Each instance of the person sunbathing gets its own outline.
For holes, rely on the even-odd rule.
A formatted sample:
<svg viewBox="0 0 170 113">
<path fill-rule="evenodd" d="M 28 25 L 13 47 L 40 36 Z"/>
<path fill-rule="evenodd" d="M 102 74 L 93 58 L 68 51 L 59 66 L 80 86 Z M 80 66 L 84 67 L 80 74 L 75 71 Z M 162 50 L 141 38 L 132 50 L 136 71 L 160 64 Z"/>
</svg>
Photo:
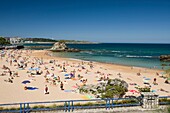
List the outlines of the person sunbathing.
<svg viewBox="0 0 170 113">
<path fill-rule="evenodd" d="M 9 69 L 7 66 L 3 65 L 2 69 L 6 69 L 5 70 Z"/>
<path fill-rule="evenodd" d="M 5 73 L 1 73 L 0 76 L 5 76 L 6 74 Z"/>
<path fill-rule="evenodd" d="M 36 71 L 36 75 L 40 75 L 44 72 L 41 71 Z"/>
<path fill-rule="evenodd" d="M 3 80 L 6 82 L 8 82 L 13 83 L 12 79 L 8 78 L 8 80 Z"/>
<path fill-rule="evenodd" d="M 165 81 L 166 84 L 170 84 L 170 83 L 167 78 Z"/>
<path fill-rule="evenodd" d="M 167 91 L 161 88 L 160 91 L 162 91 L 168 93 L 170 92 L 168 91 Z"/>
</svg>

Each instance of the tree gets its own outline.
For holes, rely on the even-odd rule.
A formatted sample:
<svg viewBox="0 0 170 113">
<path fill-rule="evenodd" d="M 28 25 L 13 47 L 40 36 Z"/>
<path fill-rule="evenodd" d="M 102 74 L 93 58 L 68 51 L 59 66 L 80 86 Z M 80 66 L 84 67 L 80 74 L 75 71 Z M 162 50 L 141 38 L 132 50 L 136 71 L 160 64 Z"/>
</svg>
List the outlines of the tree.
<svg viewBox="0 0 170 113">
<path fill-rule="evenodd" d="M 0 38 L 0 45 L 5 45 L 10 44 L 5 38 L 1 37 Z"/>
</svg>

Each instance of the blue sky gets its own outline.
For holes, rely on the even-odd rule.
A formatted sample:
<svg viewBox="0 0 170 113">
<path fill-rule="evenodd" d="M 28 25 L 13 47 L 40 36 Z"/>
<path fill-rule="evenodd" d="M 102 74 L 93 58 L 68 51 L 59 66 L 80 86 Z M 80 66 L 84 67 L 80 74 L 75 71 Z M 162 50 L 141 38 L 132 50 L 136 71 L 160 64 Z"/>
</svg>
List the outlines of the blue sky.
<svg viewBox="0 0 170 113">
<path fill-rule="evenodd" d="M 59 39 L 84 40 L 99 42 L 110 42 L 133 43 L 170 43 L 170 0 L 0 0 L 0 36 L 9 36 L 32 37 L 43 37 Z"/>
</svg>

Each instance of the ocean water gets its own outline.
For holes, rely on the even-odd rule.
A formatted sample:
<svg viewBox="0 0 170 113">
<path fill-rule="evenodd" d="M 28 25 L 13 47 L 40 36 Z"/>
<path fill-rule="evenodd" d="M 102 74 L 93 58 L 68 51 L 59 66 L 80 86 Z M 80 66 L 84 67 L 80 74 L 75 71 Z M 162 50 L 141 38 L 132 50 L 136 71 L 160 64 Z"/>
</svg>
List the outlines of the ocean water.
<svg viewBox="0 0 170 113">
<path fill-rule="evenodd" d="M 151 68 L 155 67 L 160 69 L 162 68 L 162 64 L 166 64 L 169 65 L 170 63 L 166 62 L 163 62 L 159 60 L 159 56 L 162 55 L 166 54 L 170 54 L 170 44 L 137 44 L 111 43 L 102 43 L 100 44 L 68 44 L 67 46 L 70 48 L 74 48 L 81 49 L 82 51 L 78 53 L 53 53 L 54 56 L 66 57 L 71 58 L 79 59 L 83 60 L 94 61 L 102 62 L 111 63 L 117 64 L 134 66 Z M 49 45 L 47 46 L 51 46 L 53 45 Z"/>
</svg>

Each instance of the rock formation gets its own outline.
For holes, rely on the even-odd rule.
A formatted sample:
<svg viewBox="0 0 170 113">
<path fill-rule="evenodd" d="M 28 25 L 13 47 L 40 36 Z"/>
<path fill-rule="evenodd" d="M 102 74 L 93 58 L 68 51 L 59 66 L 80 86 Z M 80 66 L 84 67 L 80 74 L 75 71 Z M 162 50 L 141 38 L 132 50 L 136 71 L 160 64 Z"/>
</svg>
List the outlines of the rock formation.
<svg viewBox="0 0 170 113">
<path fill-rule="evenodd" d="M 69 48 L 66 46 L 64 42 L 56 42 L 50 50 L 54 52 L 80 52 L 80 50 L 79 49 Z"/>
<path fill-rule="evenodd" d="M 160 58 L 161 61 L 170 61 L 170 55 L 161 55 Z"/>
<path fill-rule="evenodd" d="M 96 98 L 119 98 L 123 96 L 127 90 L 128 89 L 128 85 L 125 81 L 118 79 L 110 79 L 108 80 L 99 82 L 98 84 L 94 85 L 93 84 L 81 86 L 79 89 L 79 93 L 86 93 L 84 94 L 88 93 L 87 94 L 91 93 L 91 94 L 95 95 Z"/>
</svg>

